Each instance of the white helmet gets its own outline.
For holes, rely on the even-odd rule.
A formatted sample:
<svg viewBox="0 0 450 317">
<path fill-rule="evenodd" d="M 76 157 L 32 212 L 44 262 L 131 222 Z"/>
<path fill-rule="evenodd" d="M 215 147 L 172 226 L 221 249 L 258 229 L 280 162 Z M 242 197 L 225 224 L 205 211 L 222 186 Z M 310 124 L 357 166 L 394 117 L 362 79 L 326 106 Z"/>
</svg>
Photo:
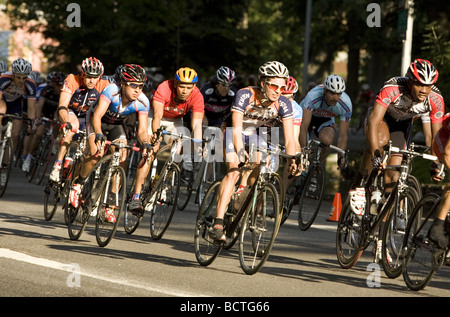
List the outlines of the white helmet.
<svg viewBox="0 0 450 317">
<path fill-rule="evenodd" d="M 30 74 L 32 69 L 32 67 L 31 63 L 27 61 L 22 58 L 20 58 L 12 62 L 12 69 L 13 73 L 18 74 Z"/>
<path fill-rule="evenodd" d="M 340 76 L 333 74 L 327 77 L 324 82 L 324 85 L 326 89 L 338 94 L 344 92 L 346 87 L 344 79 Z"/>
<path fill-rule="evenodd" d="M 283 64 L 277 61 L 270 61 L 260 66 L 259 71 L 259 76 L 262 77 L 278 77 L 288 79 L 289 77 L 289 72 L 286 66 Z"/>
</svg>

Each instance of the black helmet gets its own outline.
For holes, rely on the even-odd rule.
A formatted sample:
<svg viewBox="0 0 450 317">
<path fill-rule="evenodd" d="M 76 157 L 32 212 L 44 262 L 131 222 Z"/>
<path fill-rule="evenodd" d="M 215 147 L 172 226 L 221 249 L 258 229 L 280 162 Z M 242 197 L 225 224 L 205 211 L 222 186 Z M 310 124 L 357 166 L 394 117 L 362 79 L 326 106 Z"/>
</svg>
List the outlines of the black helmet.
<svg viewBox="0 0 450 317">
<path fill-rule="evenodd" d="M 139 65 L 135 64 L 125 64 L 120 70 L 120 76 L 121 80 L 128 82 L 145 82 L 147 78 L 146 72 L 144 68 Z"/>
</svg>

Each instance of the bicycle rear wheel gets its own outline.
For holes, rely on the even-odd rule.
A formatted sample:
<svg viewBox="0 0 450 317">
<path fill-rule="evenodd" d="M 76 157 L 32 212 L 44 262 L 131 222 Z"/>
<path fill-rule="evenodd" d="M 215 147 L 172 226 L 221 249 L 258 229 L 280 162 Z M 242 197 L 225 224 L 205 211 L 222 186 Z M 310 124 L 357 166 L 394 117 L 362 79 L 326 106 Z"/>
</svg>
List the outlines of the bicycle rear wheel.
<svg viewBox="0 0 450 317">
<path fill-rule="evenodd" d="M 348 196 L 342 208 L 342 211 L 338 222 L 336 236 L 336 250 L 338 262 L 342 268 L 351 268 L 359 259 L 363 251 L 361 247 L 362 241 L 362 216 L 355 215 L 350 206 L 350 200 Z"/>
<path fill-rule="evenodd" d="M 51 158 L 55 140 L 53 134 L 50 140 L 52 141 L 46 146 L 45 151 L 41 158 L 41 163 L 37 168 L 35 176 L 37 186 L 38 185 L 40 185 L 45 176 L 46 173 L 49 165 L 52 160 Z"/>
<path fill-rule="evenodd" d="M 13 151 L 12 139 L 8 138 L 1 141 L 6 143 L 5 144 L 3 156 L 3 161 L 8 160 L 10 161 L 7 163 L 2 162 L 0 165 L 0 197 L 2 197 L 7 187 L 12 166 L 13 154 L 12 155 Z"/>
<path fill-rule="evenodd" d="M 44 218 L 46 221 L 50 221 L 53 217 L 55 213 L 59 203 L 60 199 L 60 194 L 61 188 L 59 184 L 57 183 L 51 182 L 49 181 L 44 187 Z"/>
<path fill-rule="evenodd" d="M 151 238 L 155 240 L 160 240 L 168 227 L 174 214 L 177 202 L 179 190 L 179 169 L 177 165 L 173 164 L 161 177 L 163 178 L 155 192 L 156 193 L 152 211 L 150 217 L 150 230 Z"/>
<path fill-rule="evenodd" d="M 97 243 L 99 246 L 104 247 L 111 241 L 117 229 L 120 219 L 120 215 L 126 203 L 126 175 L 124 170 L 121 166 L 110 167 L 108 173 L 108 177 L 104 183 L 98 209 L 96 221 L 95 231 Z"/>
<path fill-rule="evenodd" d="M 318 164 L 313 166 L 306 178 L 302 193 L 300 199 L 299 203 L 298 218 L 298 223 L 300 230 L 305 231 L 312 225 L 320 209 L 321 203 L 325 188 L 325 184 L 326 176 L 324 167 L 322 164 Z"/>
<path fill-rule="evenodd" d="M 279 229 L 280 223 L 280 205 L 276 188 L 273 184 L 268 183 L 262 187 L 257 189 L 256 200 L 251 200 L 242 220 L 242 225 L 239 237 L 239 259 L 242 270 L 247 274 L 251 275 L 257 273 L 262 267 L 265 262 L 268 258 Z"/>
<path fill-rule="evenodd" d="M 440 200 L 439 196 L 433 193 L 425 195 L 418 203 L 415 208 L 406 229 L 403 253 L 404 264 L 403 277 L 405 282 L 409 289 L 416 291 L 423 289 L 429 282 L 434 274 L 439 268 L 445 258 L 445 253 L 428 239 L 428 232 L 437 214 Z"/>
<path fill-rule="evenodd" d="M 414 188 L 410 187 L 404 190 L 400 195 L 397 206 L 397 200 L 392 200 L 388 210 L 388 218 L 382 229 L 381 235 L 382 243 L 382 264 L 385 274 L 390 278 L 395 278 L 401 275 L 403 266 L 402 267 L 403 261 L 401 255 L 405 232 L 407 224 L 412 214 L 413 210 L 419 199 L 418 194 Z"/>
<path fill-rule="evenodd" d="M 201 205 L 196 221 L 194 233 L 194 239 L 195 255 L 199 264 L 206 267 L 212 263 L 220 252 L 222 244 L 215 242 L 213 239 L 209 238 L 209 231 L 212 229 L 216 215 L 217 205 L 216 201 L 221 183 L 221 181 L 217 181 L 211 185 L 211 186 L 207 192 Z"/>
</svg>

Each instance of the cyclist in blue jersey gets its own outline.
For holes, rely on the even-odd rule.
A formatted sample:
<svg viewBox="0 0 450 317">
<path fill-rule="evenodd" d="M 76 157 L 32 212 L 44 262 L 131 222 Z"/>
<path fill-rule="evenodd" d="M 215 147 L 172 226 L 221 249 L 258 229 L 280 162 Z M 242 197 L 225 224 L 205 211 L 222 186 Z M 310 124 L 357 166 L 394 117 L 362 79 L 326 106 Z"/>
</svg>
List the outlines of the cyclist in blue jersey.
<svg viewBox="0 0 450 317">
<path fill-rule="evenodd" d="M 27 107 L 27 117 L 32 120 L 32 124 L 29 125 L 27 133 L 30 134 L 34 131 L 34 123 L 36 107 L 36 92 L 37 88 L 35 83 L 29 76 L 32 69 L 32 64 L 22 58 L 20 58 L 12 62 L 12 71 L 4 73 L 0 78 L 0 113 L 16 114 L 20 116 L 23 115 L 25 106 Z M 14 146 L 14 151 L 18 141 L 20 132 L 22 128 L 22 120 L 15 120 L 13 125 L 12 138 Z M 26 100 L 26 104 L 24 104 L 24 100 Z M 0 115 L 0 122 L 2 118 Z"/>
<path fill-rule="evenodd" d="M 337 146 L 343 150 L 347 150 L 349 124 L 352 114 L 352 103 L 349 96 L 345 92 L 345 82 L 343 78 L 337 75 L 333 74 L 326 78 L 323 85 L 317 86 L 310 90 L 300 104 L 303 110 L 303 116 L 300 135 L 300 143 L 302 147 L 306 146 L 311 131 L 313 131 L 320 141 L 327 145 L 333 144 L 336 136 L 335 121 L 335 117 L 339 116 L 340 120 L 339 127 L 339 132 L 337 140 Z M 338 167 L 341 169 L 346 167 L 347 163 L 342 155 L 338 154 Z M 327 157 L 328 151 L 324 150 L 322 158 L 323 160 Z"/>
<path fill-rule="evenodd" d="M 145 70 L 141 66 L 134 64 L 125 64 L 121 69 L 121 76 L 120 84 L 112 83 L 103 90 L 100 96 L 98 105 L 90 117 L 90 122 L 88 128 L 88 141 L 90 154 L 85 160 L 78 177 L 70 193 L 70 202 L 74 207 L 78 207 L 78 200 L 82 185 L 85 179 L 90 171 L 103 154 L 103 143 L 107 140 L 118 142 L 127 143 L 126 133 L 123 124 L 124 120 L 130 115 L 138 113 L 138 123 L 137 138 L 144 148 L 144 157 L 150 148 L 147 127 L 148 114 L 150 106 L 150 102 L 142 91 L 147 76 Z M 127 156 L 127 152 L 124 148 L 120 157 L 121 164 L 125 165 Z M 137 183 L 137 190 L 141 191 Z M 115 219 L 108 219 L 114 223 Z M 138 178 L 140 173 L 138 169 Z"/>
</svg>

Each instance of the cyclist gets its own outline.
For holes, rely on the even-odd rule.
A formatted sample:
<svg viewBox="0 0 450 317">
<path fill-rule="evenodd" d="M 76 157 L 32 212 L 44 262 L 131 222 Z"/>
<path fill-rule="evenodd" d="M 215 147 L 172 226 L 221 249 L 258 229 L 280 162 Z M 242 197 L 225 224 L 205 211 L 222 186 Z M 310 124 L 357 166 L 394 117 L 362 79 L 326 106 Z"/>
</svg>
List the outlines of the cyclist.
<svg viewBox="0 0 450 317">
<path fill-rule="evenodd" d="M 137 135 L 139 142 L 144 146 L 144 156 L 150 148 L 148 141 L 147 123 L 150 104 L 148 99 L 142 91 L 147 76 L 144 68 L 136 64 L 126 64 L 121 68 L 120 77 L 120 83 L 112 83 L 103 90 L 100 96 L 99 102 L 91 116 L 90 123 L 88 129 L 89 134 L 88 139 L 90 154 L 85 160 L 80 172 L 79 176 L 74 182 L 70 195 L 70 202 L 74 207 L 78 206 L 81 189 L 87 175 L 103 154 L 103 143 L 107 140 L 115 142 L 127 143 L 127 139 L 123 121 L 129 116 L 135 113 L 138 113 L 138 126 Z M 120 160 L 121 165 L 125 166 L 127 156 L 127 152 L 124 148 L 121 153 Z M 114 213 L 107 209 L 106 212 L 106 219 L 111 222 L 115 222 Z M 143 169 L 139 168 L 138 174 Z"/>
<path fill-rule="evenodd" d="M 211 82 L 209 82 L 200 89 L 204 99 L 205 109 L 204 126 L 210 126 L 219 127 L 223 130 L 226 126 L 226 121 L 230 114 L 231 105 L 234 100 L 237 91 L 234 85 L 236 78 L 235 72 L 227 66 L 221 66 L 216 72 L 215 79 Z"/>
<path fill-rule="evenodd" d="M 36 131 L 33 136 L 30 145 L 29 152 L 23 163 L 22 168 L 23 172 L 29 172 L 31 162 L 33 158 L 33 154 L 37 147 L 44 133 L 47 126 L 45 122 L 38 121 L 43 117 L 57 121 L 56 120 L 56 116 L 61 90 L 66 75 L 62 72 L 53 71 L 48 74 L 47 79 L 47 84 L 40 85 L 41 88 L 38 99 L 38 103 L 36 111 L 36 118 L 38 119 Z"/>
<path fill-rule="evenodd" d="M 346 87 L 344 79 L 340 76 L 333 74 L 326 77 L 323 85 L 319 85 L 310 90 L 300 104 L 303 109 L 303 115 L 300 136 L 300 143 L 302 147 L 307 146 L 307 141 L 311 131 L 313 131 L 320 141 L 327 145 L 333 144 L 336 135 L 335 120 L 336 115 L 340 117 L 339 130 L 337 141 L 337 146 L 343 150 L 347 150 L 349 124 L 352 114 L 352 103 L 349 96 L 345 92 Z M 339 169 L 345 168 L 347 164 L 342 154 L 338 154 L 338 165 Z M 329 151 L 324 147 L 323 155 L 321 159 L 324 160 Z"/>
<path fill-rule="evenodd" d="M 221 183 L 217 199 L 217 211 L 213 229 L 209 234 L 211 238 L 221 242 L 226 240 L 223 230 L 223 218 L 228 204 L 233 193 L 234 187 L 240 176 L 240 163 L 247 161 L 248 154 L 245 150 L 245 143 L 255 139 L 259 147 L 267 147 L 266 140 L 256 133 L 256 129 L 271 122 L 277 122 L 280 117 L 282 121 L 285 140 L 286 154 L 295 155 L 295 142 L 293 136 L 293 114 L 291 102 L 282 95 L 289 77 L 289 72 L 285 65 L 277 61 L 271 61 L 266 63 L 259 68 L 259 85 L 255 87 L 247 87 L 238 91 L 232 109 L 232 128 L 226 129 L 224 137 L 225 142 L 224 149 L 226 156 L 227 172 Z M 288 160 L 289 172 L 294 174 L 297 170 L 295 160 Z M 255 169 L 249 179 L 250 184 L 254 181 L 259 169 Z M 260 152 L 256 160 L 260 161 Z"/>
<path fill-rule="evenodd" d="M 54 182 L 59 182 L 62 162 L 65 155 L 74 135 L 73 129 L 85 129 L 88 124 L 87 113 L 91 108 L 97 104 L 100 95 L 103 89 L 110 84 L 108 80 L 100 78 L 104 71 L 104 67 L 100 60 L 94 57 L 90 57 L 82 60 L 81 73 L 68 75 L 64 82 L 61 92 L 59 103 L 58 112 L 59 120 L 63 123 L 60 127 L 66 130 L 65 136 L 58 150 L 58 154 L 50 175 L 50 180 Z"/>
<path fill-rule="evenodd" d="M 443 122 L 443 126 L 437 133 L 433 143 L 434 152 L 439 159 L 439 162 L 433 162 L 430 172 L 433 179 L 440 182 L 443 178 L 443 175 L 439 175 L 440 169 L 440 164 L 444 164 L 446 169 L 450 171 L 450 144 L 449 140 L 450 136 L 450 113 L 445 115 Z M 448 182 L 444 189 L 443 195 L 438 210 L 439 210 L 429 231 L 428 236 L 435 243 L 442 249 L 447 248 L 449 240 L 445 230 L 445 220 L 450 209 L 450 182 Z"/>
<path fill-rule="evenodd" d="M 28 126 L 27 134 L 31 134 L 34 130 L 34 123 L 36 108 L 36 92 L 37 88 L 35 83 L 29 76 L 32 69 L 32 64 L 22 58 L 19 58 L 12 62 L 12 72 L 7 72 L 0 77 L 0 113 L 15 114 L 20 116 L 25 114 L 25 108 L 27 108 L 27 116 L 31 123 Z M 13 125 L 12 136 L 14 151 L 19 139 L 19 135 L 22 128 L 22 120 L 15 120 Z M 23 99 L 27 100 L 26 104 L 23 104 Z M 0 120 L 3 118 L 0 114 Z"/>
<path fill-rule="evenodd" d="M 362 212 L 362 207 L 365 203 L 365 196 L 360 187 L 372 168 L 378 168 L 381 164 L 381 155 L 384 147 L 391 139 L 393 146 L 404 148 L 411 142 L 412 124 L 414 117 L 429 112 L 433 139 L 441 127 L 445 110 L 444 100 L 438 88 L 434 85 L 438 78 L 438 72 L 434 65 L 427 60 L 417 59 L 410 64 L 405 77 L 394 77 L 387 81 L 377 95 L 369 110 L 366 120 L 365 132 L 368 148 L 364 153 L 357 179 L 355 185 L 357 189 L 351 191 L 351 207 L 356 212 Z M 394 171 L 385 171 L 385 198 L 391 192 L 398 177 L 398 173 Z M 387 163 L 391 165 L 401 165 L 402 155 L 393 155 Z"/>
<path fill-rule="evenodd" d="M 196 85 L 198 81 L 198 76 L 195 69 L 184 67 L 177 70 L 174 79 L 170 79 L 165 81 L 160 84 L 154 94 L 152 101 L 152 108 L 149 113 L 148 131 L 151 136 L 151 143 L 154 144 L 158 142 L 156 133 L 162 125 L 169 131 L 188 135 L 189 131 L 183 126 L 183 116 L 192 110 L 191 125 L 195 139 L 202 139 L 202 124 L 204 113 L 204 100 L 200 91 Z M 143 210 L 140 194 L 143 185 L 155 156 L 153 154 L 143 167 L 145 172 L 136 178 L 136 182 L 135 193 L 132 200 L 128 205 L 128 210 L 139 215 Z M 196 147 L 196 151 L 200 156 L 201 150 L 201 144 Z M 160 145 L 156 145 L 153 149 L 154 154 L 158 151 Z M 165 136 L 165 142 L 169 144 L 170 138 Z"/>
</svg>

